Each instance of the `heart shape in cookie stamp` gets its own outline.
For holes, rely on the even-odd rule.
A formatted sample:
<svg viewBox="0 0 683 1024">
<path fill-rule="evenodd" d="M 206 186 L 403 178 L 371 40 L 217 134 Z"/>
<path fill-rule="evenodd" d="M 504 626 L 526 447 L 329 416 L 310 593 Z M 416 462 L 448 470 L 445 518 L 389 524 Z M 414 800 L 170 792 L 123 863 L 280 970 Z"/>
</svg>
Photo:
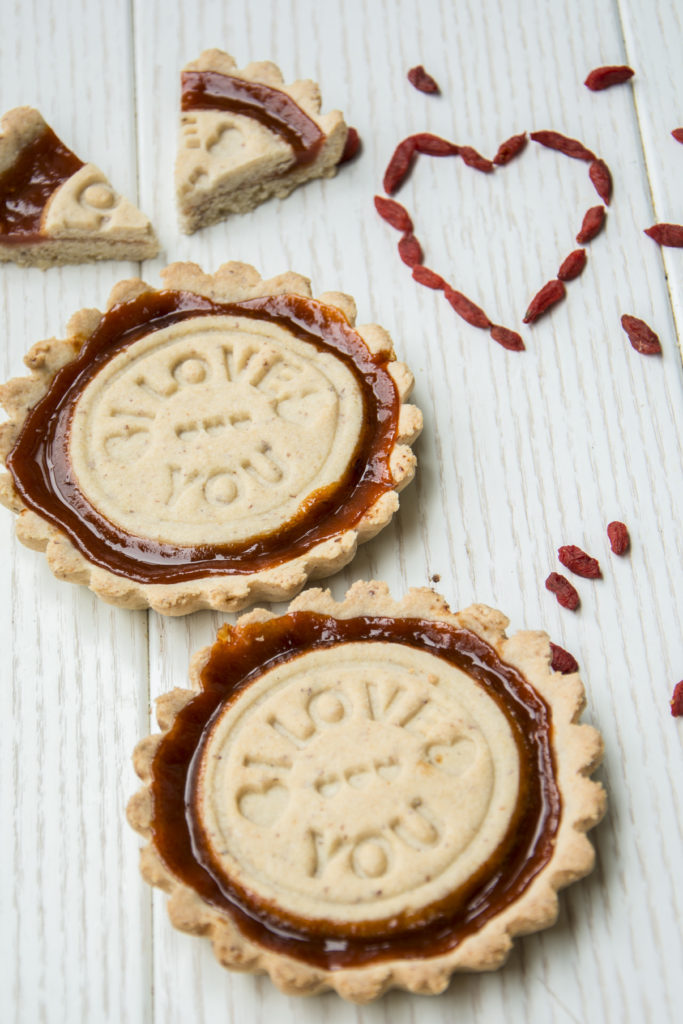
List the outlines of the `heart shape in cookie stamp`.
<svg viewBox="0 0 683 1024">
<path fill-rule="evenodd" d="M 382 218 L 402 234 L 398 244 L 399 255 L 404 263 L 411 268 L 414 280 L 429 288 L 442 291 L 455 312 L 473 326 L 488 330 L 492 338 L 508 350 L 521 351 L 526 347 L 518 332 L 494 323 L 483 309 L 462 293 L 453 288 L 442 276 L 424 265 L 422 247 L 415 234 L 412 219 L 405 207 L 390 198 L 375 196 L 375 207 Z M 409 136 L 398 145 L 386 169 L 383 181 L 385 191 L 389 196 L 398 191 L 410 172 L 418 155 L 442 157 L 458 155 L 468 167 L 489 174 L 509 163 L 523 152 L 527 144 L 527 133 L 523 132 L 513 136 L 501 144 L 493 160 L 488 160 L 471 147 L 456 144 L 430 133 L 420 133 Z M 576 239 L 581 246 L 591 242 L 605 225 L 605 208 L 610 202 L 612 191 L 612 178 L 607 164 L 580 142 L 555 131 L 537 131 L 530 134 L 531 140 L 571 158 L 589 163 L 589 176 L 603 204 L 590 208 L 585 214 Z M 566 296 L 565 284 L 581 274 L 586 264 L 586 251 L 581 247 L 569 254 L 562 263 L 555 277 L 546 283 L 530 301 L 523 323 L 532 323 Z"/>
<path fill-rule="evenodd" d="M 252 823 L 262 827 L 271 827 L 281 815 L 288 801 L 289 794 L 287 788 L 277 782 L 270 782 L 261 787 L 253 787 L 243 790 L 238 799 L 238 808 L 241 815 Z"/>
</svg>

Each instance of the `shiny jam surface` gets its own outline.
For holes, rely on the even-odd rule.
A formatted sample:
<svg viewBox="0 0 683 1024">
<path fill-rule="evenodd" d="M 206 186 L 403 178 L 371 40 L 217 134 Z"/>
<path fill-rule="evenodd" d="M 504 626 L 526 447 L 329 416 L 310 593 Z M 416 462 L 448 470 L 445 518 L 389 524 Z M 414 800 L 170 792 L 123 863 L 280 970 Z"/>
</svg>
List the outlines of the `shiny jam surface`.
<svg viewBox="0 0 683 1024">
<path fill-rule="evenodd" d="M 61 142 L 50 128 L 46 127 L 30 144 L 21 150 L 15 163 L 0 176 L 0 242 L 5 243 L 23 244 L 44 239 L 40 229 L 43 210 L 54 191 L 83 166 L 83 162 Z"/>
<path fill-rule="evenodd" d="M 424 958 L 449 951 L 517 898 L 550 860 L 561 813 L 561 800 L 555 777 L 551 713 L 545 702 L 516 670 L 500 661 L 495 651 L 475 634 L 443 623 L 410 618 L 362 617 L 341 620 L 303 610 L 237 629 L 224 626 L 201 674 L 201 691 L 180 711 L 170 732 L 165 735 L 153 761 L 154 843 L 170 871 L 212 905 L 229 914 L 248 938 L 266 947 L 329 970 L 392 958 Z M 428 652 L 467 673 L 498 705 L 509 724 L 520 755 L 520 785 L 516 806 L 504 837 L 492 854 L 458 890 L 406 917 L 344 925 L 296 918 L 237 886 L 219 867 L 203 839 L 195 808 L 196 776 L 203 746 L 218 715 L 266 670 L 309 651 L 351 642 L 400 643 Z"/>
<path fill-rule="evenodd" d="M 67 534 L 76 548 L 92 563 L 136 582 L 171 583 L 214 575 L 247 574 L 294 559 L 322 541 L 354 527 L 379 496 L 394 487 L 388 461 L 395 440 L 400 402 L 394 381 L 386 369 L 386 357 L 373 355 L 339 310 L 297 295 L 278 295 L 225 305 L 189 292 L 148 292 L 108 311 L 76 357 L 56 374 L 48 392 L 31 410 L 6 464 L 24 504 Z M 343 361 L 356 380 L 363 403 L 363 425 L 356 449 L 342 478 L 310 495 L 291 520 L 273 532 L 231 545 L 177 546 L 130 534 L 103 517 L 79 489 L 69 457 L 70 427 L 75 405 L 88 384 L 110 359 L 143 337 L 186 319 L 220 315 L 269 321 L 291 332 L 294 336 Z"/>
<path fill-rule="evenodd" d="M 260 83 L 211 71 L 183 71 L 181 77 L 181 106 L 183 111 L 199 110 L 223 110 L 253 118 L 269 130 L 282 137 L 292 148 L 297 164 L 307 164 L 315 160 L 325 139 L 324 134 L 313 119 L 285 92 Z"/>
</svg>

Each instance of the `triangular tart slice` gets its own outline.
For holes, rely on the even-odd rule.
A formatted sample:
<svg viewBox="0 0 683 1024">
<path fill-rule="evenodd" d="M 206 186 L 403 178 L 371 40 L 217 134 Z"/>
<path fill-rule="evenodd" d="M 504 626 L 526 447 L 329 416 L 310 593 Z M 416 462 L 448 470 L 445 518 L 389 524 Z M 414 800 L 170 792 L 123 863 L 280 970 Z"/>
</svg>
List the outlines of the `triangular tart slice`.
<svg viewBox="0 0 683 1024">
<path fill-rule="evenodd" d="M 217 49 L 208 50 L 184 68 L 181 77 L 181 137 L 176 169 L 176 189 L 181 227 L 187 234 L 219 221 L 230 214 L 247 212 L 274 195 L 284 199 L 295 187 L 314 178 L 334 176 L 342 155 L 349 130 L 340 111 L 320 115 L 321 99 L 317 84 L 309 80 L 285 84 L 279 68 L 271 62 L 253 63 L 239 70 L 233 57 Z"/>
<path fill-rule="evenodd" d="M 157 239 L 148 218 L 114 190 L 105 175 L 93 164 L 85 163 L 62 143 L 37 110 L 29 107 L 20 107 L 7 112 L 0 122 L 0 260 L 45 268 L 51 266 L 107 259 L 138 260 L 154 257 L 158 251 Z"/>
</svg>

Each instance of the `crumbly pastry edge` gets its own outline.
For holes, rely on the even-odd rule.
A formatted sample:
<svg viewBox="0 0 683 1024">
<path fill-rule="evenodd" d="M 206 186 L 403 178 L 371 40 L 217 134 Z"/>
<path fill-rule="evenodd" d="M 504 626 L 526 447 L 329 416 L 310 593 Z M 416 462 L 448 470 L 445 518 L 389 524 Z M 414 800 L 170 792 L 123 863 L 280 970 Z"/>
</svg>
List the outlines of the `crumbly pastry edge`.
<svg viewBox="0 0 683 1024">
<path fill-rule="evenodd" d="M 594 848 L 585 834 L 603 818 L 606 802 L 603 786 L 589 777 L 603 759 L 602 735 L 590 725 L 577 723 L 585 705 L 585 692 L 578 673 L 564 675 L 552 671 L 549 637 L 542 631 L 521 631 L 507 638 L 505 631 L 509 620 L 499 611 L 477 603 L 454 615 L 443 597 L 428 588 L 411 588 L 402 600 L 393 600 L 385 583 L 359 581 L 350 588 L 342 602 L 335 602 L 329 590 L 308 589 L 292 602 L 288 611 L 308 610 L 340 618 L 373 615 L 430 619 L 473 631 L 491 645 L 505 662 L 518 670 L 551 707 L 553 724 L 552 747 L 563 807 L 552 856 L 519 898 L 448 953 L 421 959 L 401 959 L 330 971 L 272 951 L 246 938 L 228 915 L 210 906 L 169 871 L 155 848 L 151 830 L 153 799 L 150 783 L 152 762 L 161 740 L 171 728 L 179 711 L 200 691 L 200 675 L 212 648 L 207 647 L 195 653 L 190 670 L 191 689 L 175 689 L 157 699 L 157 717 L 162 733 L 150 735 L 138 743 L 134 755 L 135 770 L 145 784 L 129 801 L 127 814 L 130 825 L 149 841 L 141 850 L 140 868 L 145 880 L 169 893 L 168 911 L 172 924 L 181 931 L 210 937 L 217 960 L 229 969 L 268 974 L 284 994 L 313 995 L 330 988 L 352 1002 L 365 1003 L 395 987 L 423 995 L 443 992 L 455 971 L 485 971 L 500 968 L 511 950 L 513 937 L 550 927 L 558 917 L 558 890 L 589 874 L 594 864 Z M 277 617 L 265 609 L 255 609 L 240 618 L 235 628 Z"/>
<path fill-rule="evenodd" d="M 120 227 L 115 237 L 94 229 L 78 230 L 64 227 L 57 233 L 45 229 L 43 241 L 27 243 L 4 243 L 0 235 L 0 262 L 13 262 L 19 265 L 44 269 L 55 266 L 103 260 L 118 260 L 135 261 L 152 258 L 158 254 L 159 245 L 151 223 L 135 206 L 114 190 L 106 176 L 92 164 L 85 164 L 76 174 L 81 174 L 87 170 L 109 186 L 122 205 L 118 217 Z M 38 110 L 28 105 L 8 110 L 0 120 L 0 175 L 9 170 L 24 148 L 50 127 Z M 43 223 L 54 199 L 75 176 L 74 175 L 57 188 L 46 204 L 42 219 Z M 67 205 L 62 213 L 69 213 Z"/>
<path fill-rule="evenodd" d="M 252 574 L 210 577 L 172 584 L 140 584 L 92 564 L 73 545 L 66 534 L 23 505 L 9 472 L 0 473 L 0 502 L 18 514 L 16 530 L 19 540 L 29 548 L 45 552 L 50 568 L 59 579 L 84 584 L 109 603 L 131 609 L 151 608 L 165 615 L 183 615 L 205 608 L 236 612 L 259 600 L 286 601 L 299 592 L 309 579 L 331 575 L 353 559 L 358 544 L 370 539 L 388 524 L 398 507 L 398 493 L 414 476 L 416 460 L 410 446 L 422 430 L 422 414 L 417 407 L 405 403 L 413 387 L 413 375 L 405 364 L 395 360 L 391 338 L 381 326 L 369 324 L 354 328 L 372 352 L 389 358 L 387 369 L 396 384 L 401 403 L 397 437 L 389 462 L 394 484 L 367 511 L 355 527 L 319 543 L 295 559 Z M 77 356 L 83 344 L 96 329 L 103 314 L 97 309 L 82 309 L 69 320 L 66 338 L 41 340 L 31 348 L 24 360 L 32 375 L 12 379 L 0 387 L 0 402 L 10 418 L 0 426 L 0 456 L 4 461 L 15 444 L 29 411 L 46 394 L 57 371 Z M 172 263 L 161 272 L 164 289 L 190 291 L 224 303 L 258 297 L 290 293 L 312 297 L 309 280 L 291 271 L 264 281 L 254 267 L 234 261 L 221 266 L 214 274 L 207 274 L 195 263 Z M 106 310 L 153 289 L 139 278 L 119 282 L 111 292 Z M 339 292 L 324 292 L 317 299 L 342 311 L 351 326 L 355 326 L 356 308 L 352 297 Z"/>
<path fill-rule="evenodd" d="M 249 186 L 232 188 L 228 182 L 230 171 L 226 170 L 208 208 L 194 193 L 190 157 L 183 144 L 182 134 L 175 167 L 175 187 L 181 230 L 189 234 L 226 218 L 232 213 L 246 213 L 273 196 L 284 200 L 297 186 L 315 178 L 334 176 L 345 145 L 348 129 L 342 113 L 336 109 L 321 115 L 321 96 L 319 86 L 309 79 L 286 83 L 280 68 L 271 61 L 253 62 L 240 69 L 234 58 L 224 51 L 215 48 L 203 51 L 197 59 L 184 66 L 183 71 L 210 71 L 268 85 L 289 95 L 306 114 L 316 123 L 326 136 L 322 149 L 313 162 L 302 167 L 293 166 L 274 178 L 268 177 Z M 193 112 L 181 112 L 181 118 Z"/>
</svg>

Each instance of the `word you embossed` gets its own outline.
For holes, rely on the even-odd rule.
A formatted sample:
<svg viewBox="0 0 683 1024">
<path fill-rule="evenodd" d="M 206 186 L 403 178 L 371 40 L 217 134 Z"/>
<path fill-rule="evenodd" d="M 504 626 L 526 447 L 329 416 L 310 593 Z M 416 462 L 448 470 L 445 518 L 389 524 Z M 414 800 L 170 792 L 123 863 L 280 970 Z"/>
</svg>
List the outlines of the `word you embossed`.
<svg viewBox="0 0 683 1024">
<path fill-rule="evenodd" d="M 377 878 L 389 872 L 393 865 L 395 855 L 394 848 L 397 843 L 417 852 L 437 845 L 442 837 L 441 823 L 420 798 L 414 798 L 399 811 L 386 825 L 372 833 L 346 837 L 329 829 L 324 833 L 311 828 L 307 832 L 307 870 L 309 875 L 318 878 L 322 876 L 332 861 L 344 858 L 355 875 L 360 878 Z"/>
</svg>

